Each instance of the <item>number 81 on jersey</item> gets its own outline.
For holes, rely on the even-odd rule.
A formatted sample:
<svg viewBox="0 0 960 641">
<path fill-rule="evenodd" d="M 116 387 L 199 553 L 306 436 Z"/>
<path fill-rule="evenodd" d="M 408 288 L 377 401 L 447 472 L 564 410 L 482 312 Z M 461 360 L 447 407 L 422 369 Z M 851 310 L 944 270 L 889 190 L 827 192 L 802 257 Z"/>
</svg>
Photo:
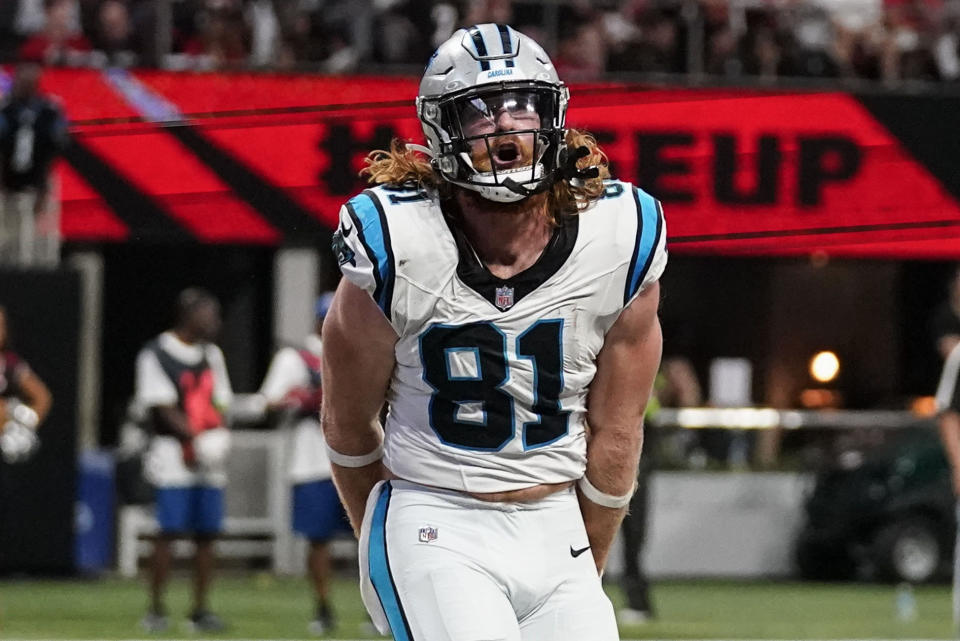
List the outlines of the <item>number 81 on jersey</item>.
<svg viewBox="0 0 960 641">
<path fill-rule="evenodd" d="M 536 416 L 536 420 L 523 423 L 521 433 L 523 448 L 527 450 L 545 446 L 567 434 L 570 411 L 561 411 L 560 396 L 563 386 L 563 319 L 537 321 L 516 338 L 514 356 L 508 355 L 508 337 L 494 323 L 487 321 L 454 326 L 440 324 L 431 326 L 419 338 L 424 381 L 433 389 L 428 410 L 432 428 L 444 444 L 471 450 L 496 452 L 504 448 L 515 436 L 515 403 L 521 401 L 505 389 L 511 376 L 511 365 L 514 370 L 527 369 L 520 364 L 526 359 L 532 366 L 532 380 L 522 376 L 508 383 L 512 386 L 522 383 L 532 386 L 533 403 L 528 409 Z"/>
</svg>

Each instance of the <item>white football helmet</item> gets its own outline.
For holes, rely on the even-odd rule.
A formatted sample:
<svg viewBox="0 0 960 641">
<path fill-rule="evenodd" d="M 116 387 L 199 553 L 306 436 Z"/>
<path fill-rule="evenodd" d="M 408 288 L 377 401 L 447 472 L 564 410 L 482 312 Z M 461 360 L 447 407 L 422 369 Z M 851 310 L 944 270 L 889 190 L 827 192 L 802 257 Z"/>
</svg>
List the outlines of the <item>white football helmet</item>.
<svg viewBox="0 0 960 641">
<path fill-rule="evenodd" d="M 456 31 L 431 57 L 422 79 L 416 104 L 428 148 L 434 169 L 449 182 L 477 192 L 486 199 L 499 202 L 514 202 L 549 189 L 556 179 L 564 151 L 565 121 L 569 93 L 544 50 L 530 38 L 505 25 L 482 24 Z M 513 126 L 504 130 L 505 123 Z"/>
</svg>

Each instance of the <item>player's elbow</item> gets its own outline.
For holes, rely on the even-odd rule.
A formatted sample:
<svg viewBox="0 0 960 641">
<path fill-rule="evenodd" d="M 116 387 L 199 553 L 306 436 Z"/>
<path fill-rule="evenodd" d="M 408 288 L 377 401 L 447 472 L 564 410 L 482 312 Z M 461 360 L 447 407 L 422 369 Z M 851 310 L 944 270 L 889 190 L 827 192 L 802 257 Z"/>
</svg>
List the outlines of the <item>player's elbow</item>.
<svg viewBox="0 0 960 641">
<path fill-rule="evenodd" d="M 591 445 L 602 445 L 607 448 L 619 450 L 625 453 L 639 451 L 643 441 L 643 422 L 641 417 L 636 420 L 627 420 L 610 423 L 591 423 Z"/>
</svg>

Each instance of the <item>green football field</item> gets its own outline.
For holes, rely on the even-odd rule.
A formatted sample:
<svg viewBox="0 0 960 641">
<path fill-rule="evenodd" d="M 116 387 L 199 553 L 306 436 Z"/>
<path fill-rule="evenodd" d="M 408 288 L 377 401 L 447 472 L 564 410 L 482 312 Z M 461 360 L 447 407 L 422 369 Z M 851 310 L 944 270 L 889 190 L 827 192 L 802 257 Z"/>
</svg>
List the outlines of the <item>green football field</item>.
<svg viewBox="0 0 960 641">
<path fill-rule="evenodd" d="M 659 616 L 654 623 L 622 629 L 623 639 L 946 639 L 951 638 L 949 586 L 922 587 L 915 590 L 917 617 L 911 622 L 900 622 L 896 617 L 894 586 L 841 584 L 837 585 L 765 582 L 672 581 L 655 584 L 654 597 Z M 137 625 L 146 605 L 145 584 L 137 581 L 107 579 L 86 581 L 0 581 L 0 639 L 129 639 L 145 637 Z M 218 639 L 307 639 L 306 626 L 311 607 L 305 580 L 277 579 L 267 574 L 224 577 L 215 586 L 212 605 L 231 625 L 231 631 Z M 341 625 L 329 639 L 375 639 L 366 626 L 355 580 L 344 578 L 336 582 L 334 603 Z M 168 603 L 175 624 L 170 635 L 155 638 L 187 638 L 181 624 L 188 607 L 188 580 L 183 576 L 173 582 Z M 622 602 L 618 590 L 609 589 L 615 604 Z"/>
</svg>

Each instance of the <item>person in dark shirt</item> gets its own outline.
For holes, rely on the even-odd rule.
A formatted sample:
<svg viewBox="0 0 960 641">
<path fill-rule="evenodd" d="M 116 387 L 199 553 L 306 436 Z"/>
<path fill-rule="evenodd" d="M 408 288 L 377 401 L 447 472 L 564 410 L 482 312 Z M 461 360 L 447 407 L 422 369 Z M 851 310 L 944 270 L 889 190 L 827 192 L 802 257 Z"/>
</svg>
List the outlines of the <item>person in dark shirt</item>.
<svg viewBox="0 0 960 641">
<path fill-rule="evenodd" d="M 935 342 L 944 363 L 935 398 L 938 428 L 946 456 L 952 471 L 952 482 L 955 494 L 958 498 L 957 517 L 960 522 L 960 384 L 960 301 L 960 266 L 957 267 L 949 286 L 948 299 L 935 312 L 932 322 Z M 953 586 L 954 602 L 954 624 L 960 623 L 960 554 L 955 554 Z M 956 549 L 960 550 L 960 536 L 958 536 Z"/>
<path fill-rule="evenodd" d="M 50 169 L 54 160 L 66 144 L 67 124 L 61 109 L 54 101 L 40 93 L 41 66 L 32 62 L 18 64 L 9 97 L 0 108 L 0 252 L 4 261 L 27 265 L 39 260 L 36 233 L 36 218 L 45 212 L 49 191 Z"/>
</svg>

